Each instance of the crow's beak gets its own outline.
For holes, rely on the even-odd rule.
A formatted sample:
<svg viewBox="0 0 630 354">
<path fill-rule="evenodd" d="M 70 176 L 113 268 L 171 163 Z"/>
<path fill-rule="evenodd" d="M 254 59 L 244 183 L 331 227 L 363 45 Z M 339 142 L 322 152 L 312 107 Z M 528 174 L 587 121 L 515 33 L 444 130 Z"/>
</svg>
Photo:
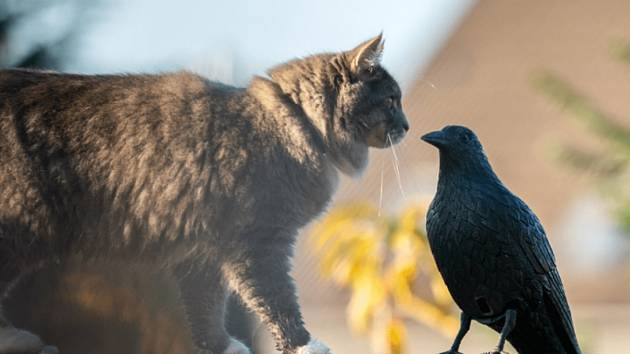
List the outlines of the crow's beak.
<svg viewBox="0 0 630 354">
<path fill-rule="evenodd" d="M 436 131 L 429 133 L 422 136 L 421 139 L 422 140 L 438 148 L 445 145 L 447 142 L 444 132 L 440 131 Z"/>
</svg>

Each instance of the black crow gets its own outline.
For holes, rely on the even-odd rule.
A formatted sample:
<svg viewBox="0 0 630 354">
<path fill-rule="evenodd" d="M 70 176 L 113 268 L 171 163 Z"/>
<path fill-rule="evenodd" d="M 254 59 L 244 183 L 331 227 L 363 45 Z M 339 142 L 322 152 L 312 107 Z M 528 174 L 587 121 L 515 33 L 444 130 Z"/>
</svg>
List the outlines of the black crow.
<svg viewBox="0 0 630 354">
<path fill-rule="evenodd" d="M 458 353 L 460 344 L 469 327 L 472 319 L 489 326 L 501 334 L 497 347 L 492 353 L 502 353 L 506 338 L 520 354 L 580 354 L 570 312 L 552 250 L 539 219 L 523 201 L 508 190 L 493 171 L 478 139 L 470 129 L 460 126 L 447 126 L 441 130 L 424 135 L 423 140 L 439 149 L 440 165 L 437 193 L 429 209 L 427 217 L 427 230 L 430 246 L 438 267 L 453 298 L 462 311 L 460 329 L 448 354 Z"/>
</svg>

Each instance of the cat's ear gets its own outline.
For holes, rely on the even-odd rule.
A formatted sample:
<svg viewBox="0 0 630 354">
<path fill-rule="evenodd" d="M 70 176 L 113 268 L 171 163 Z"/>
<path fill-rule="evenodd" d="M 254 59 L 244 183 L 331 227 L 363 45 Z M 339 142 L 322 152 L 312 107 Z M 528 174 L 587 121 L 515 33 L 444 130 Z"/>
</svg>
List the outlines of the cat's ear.
<svg viewBox="0 0 630 354">
<path fill-rule="evenodd" d="M 381 32 L 379 35 L 362 43 L 355 48 L 346 53 L 350 66 L 351 71 L 355 74 L 360 74 L 371 71 L 371 69 L 379 65 L 382 55 L 384 47 L 384 40 Z"/>
</svg>

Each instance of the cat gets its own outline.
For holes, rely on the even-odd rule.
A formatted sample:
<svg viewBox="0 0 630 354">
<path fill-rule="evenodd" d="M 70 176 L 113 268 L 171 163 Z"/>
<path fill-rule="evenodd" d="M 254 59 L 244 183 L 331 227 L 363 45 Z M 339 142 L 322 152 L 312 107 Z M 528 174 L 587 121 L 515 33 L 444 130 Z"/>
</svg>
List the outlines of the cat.
<svg viewBox="0 0 630 354">
<path fill-rule="evenodd" d="M 193 339 L 201 354 L 247 354 L 250 350 L 227 334 L 224 324 L 225 299 L 231 291 L 261 319 L 272 333 L 278 350 L 286 354 L 325 354 L 331 351 L 322 343 L 312 338 L 303 323 L 293 282 L 289 274 L 293 246 L 298 230 L 325 210 L 337 186 L 340 173 L 357 177 L 367 164 L 369 147 L 383 148 L 399 142 L 410 128 L 401 107 L 401 91 L 396 81 L 380 64 L 384 41 L 381 34 L 348 51 L 315 55 L 287 62 L 269 70 L 266 77 L 255 76 L 246 88 L 238 88 L 211 81 L 189 72 L 154 75 L 80 75 L 28 70 L 0 70 L 0 287 L 8 292 L 21 274 L 70 259 L 84 261 L 110 259 L 150 262 L 175 274 Z M 51 353 L 57 349 L 44 345 L 37 335 L 13 327 L 9 322 L 0 317 L 0 352 L 5 354 L 18 352 Z"/>
</svg>

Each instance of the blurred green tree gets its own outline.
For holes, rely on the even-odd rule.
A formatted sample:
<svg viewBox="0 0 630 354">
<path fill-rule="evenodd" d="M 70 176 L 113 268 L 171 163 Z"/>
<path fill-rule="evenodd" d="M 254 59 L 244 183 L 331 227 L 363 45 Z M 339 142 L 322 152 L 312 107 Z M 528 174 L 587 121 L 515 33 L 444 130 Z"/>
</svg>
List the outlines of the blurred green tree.
<svg viewBox="0 0 630 354">
<path fill-rule="evenodd" d="M 612 205 L 615 217 L 621 227 L 630 234 L 630 182 L 630 128 L 622 124 L 615 118 L 606 113 L 601 108 L 569 82 L 551 71 L 544 71 L 535 77 L 534 82 L 535 88 L 553 102 L 570 112 L 573 117 L 586 126 L 590 133 L 600 141 L 602 146 L 598 149 L 587 149 L 571 145 L 560 146 L 556 154 L 557 159 L 572 169 L 590 174 L 604 196 Z M 630 64 L 630 42 L 621 40 L 613 43 L 611 49 L 613 57 L 625 64 Z"/>
</svg>

